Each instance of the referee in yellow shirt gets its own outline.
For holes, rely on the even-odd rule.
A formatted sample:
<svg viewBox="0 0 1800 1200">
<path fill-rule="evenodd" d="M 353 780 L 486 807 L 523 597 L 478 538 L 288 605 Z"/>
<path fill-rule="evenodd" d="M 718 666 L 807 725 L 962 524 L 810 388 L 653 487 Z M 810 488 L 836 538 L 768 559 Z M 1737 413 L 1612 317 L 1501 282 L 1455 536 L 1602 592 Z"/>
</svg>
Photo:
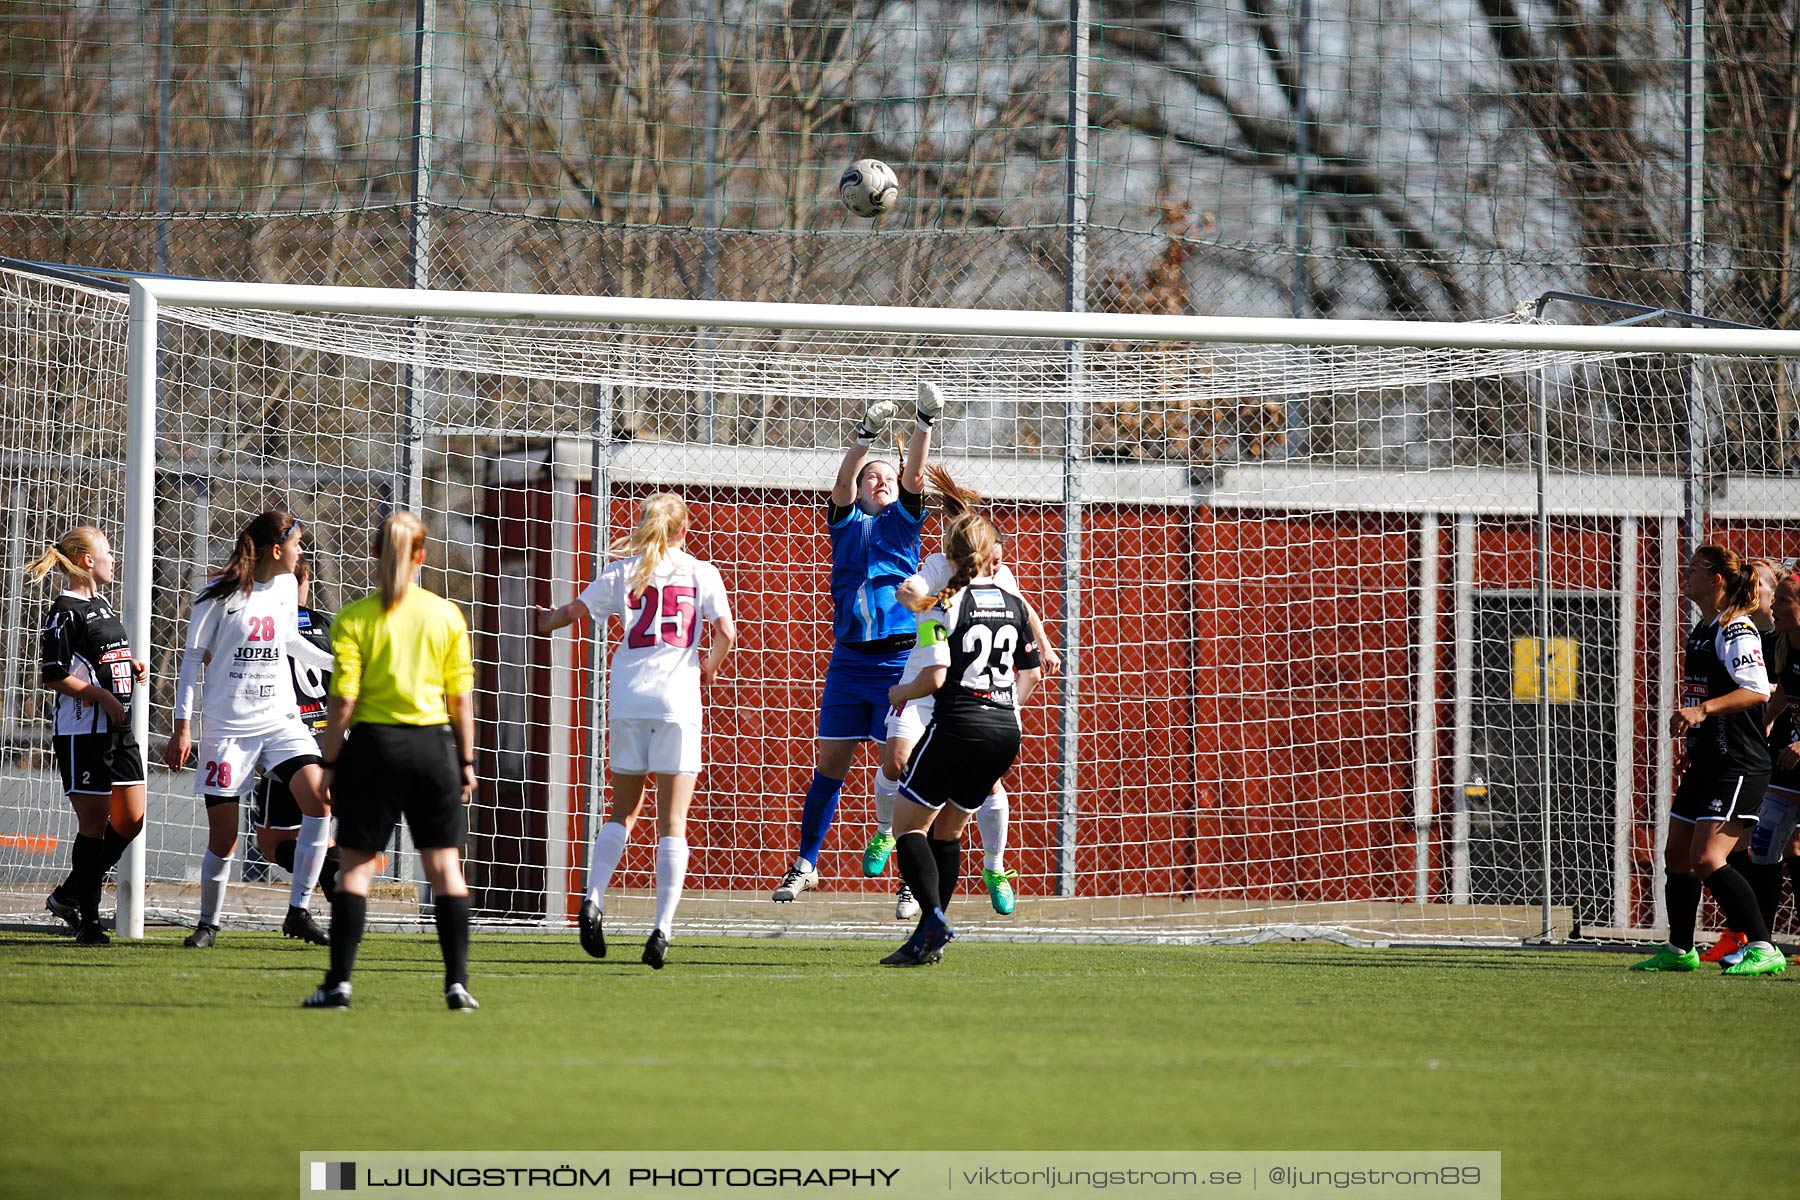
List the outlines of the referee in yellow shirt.
<svg viewBox="0 0 1800 1200">
<path fill-rule="evenodd" d="M 349 1008 L 354 959 L 365 928 L 375 858 L 387 844 L 397 820 L 404 814 L 434 894 L 436 923 L 445 966 L 446 1004 L 454 1012 L 478 1008 L 466 985 L 471 906 L 458 850 L 466 836 L 465 806 L 475 788 L 472 693 L 474 674 L 467 623 L 459 607 L 413 582 L 426 557 L 426 526 L 415 514 L 400 509 L 387 517 L 376 536 L 379 590 L 345 607 L 333 622 L 330 636 L 334 657 L 327 726 L 322 739 L 326 789 L 337 820 L 341 865 L 332 911 L 329 972 L 320 988 L 303 1002 L 308 1008 Z"/>
</svg>

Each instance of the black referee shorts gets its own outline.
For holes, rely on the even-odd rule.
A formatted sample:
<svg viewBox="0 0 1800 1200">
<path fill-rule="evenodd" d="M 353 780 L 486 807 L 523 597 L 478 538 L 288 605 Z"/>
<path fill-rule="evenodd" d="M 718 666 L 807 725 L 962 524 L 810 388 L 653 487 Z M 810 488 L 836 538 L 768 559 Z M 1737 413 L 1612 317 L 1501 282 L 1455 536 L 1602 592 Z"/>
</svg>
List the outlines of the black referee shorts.
<svg viewBox="0 0 1800 1200">
<path fill-rule="evenodd" d="M 900 793 L 911 801 L 936 810 L 948 802 L 969 813 L 980 808 L 993 788 L 1013 764 L 1021 744 L 1021 733 L 1017 724 L 988 726 L 961 725 L 954 728 L 941 725 L 934 717 L 911 756 L 907 770 L 900 782 Z"/>
<path fill-rule="evenodd" d="M 404 815 L 417 849 L 459 847 L 466 841 L 467 821 L 461 798 L 462 776 L 455 743 L 449 725 L 420 726 L 356 724 L 339 751 L 332 789 L 332 810 L 338 821 L 338 845 L 371 854 L 380 853 L 390 841 L 395 824 Z"/>
</svg>

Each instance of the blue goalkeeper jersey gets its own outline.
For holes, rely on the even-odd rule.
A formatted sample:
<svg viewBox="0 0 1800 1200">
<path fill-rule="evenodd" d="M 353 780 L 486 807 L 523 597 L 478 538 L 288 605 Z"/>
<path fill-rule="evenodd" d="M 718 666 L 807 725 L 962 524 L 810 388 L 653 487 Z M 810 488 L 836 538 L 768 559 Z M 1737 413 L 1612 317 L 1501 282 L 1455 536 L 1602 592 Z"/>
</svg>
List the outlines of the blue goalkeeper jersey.
<svg viewBox="0 0 1800 1200">
<path fill-rule="evenodd" d="M 834 608 L 833 635 L 839 643 L 859 644 L 915 634 L 916 615 L 895 599 L 895 590 L 918 569 L 920 532 L 924 522 L 923 497 L 910 497 L 920 507 L 916 516 L 908 507 L 909 494 L 902 491 L 901 498 L 873 516 L 853 504 L 846 511 L 834 512 L 828 507 L 832 562 L 830 582 Z"/>
</svg>

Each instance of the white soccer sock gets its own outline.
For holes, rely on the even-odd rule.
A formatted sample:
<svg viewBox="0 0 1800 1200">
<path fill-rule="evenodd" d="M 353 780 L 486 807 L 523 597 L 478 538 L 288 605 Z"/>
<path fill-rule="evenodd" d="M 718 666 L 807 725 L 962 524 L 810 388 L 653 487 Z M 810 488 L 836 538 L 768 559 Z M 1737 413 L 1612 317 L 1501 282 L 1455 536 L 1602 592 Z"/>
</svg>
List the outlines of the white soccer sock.
<svg viewBox="0 0 1800 1200">
<path fill-rule="evenodd" d="M 208 849 L 204 852 L 201 870 L 201 897 L 198 922 L 218 927 L 232 860 L 232 856 L 220 857 Z"/>
<path fill-rule="evenodd" d="M 625 848 L 628 835 L 624 825 L 608 821 L 594 838 L 590 854 L 587 897 L 603 909 L 606 890 Z"/>
<path fill-rule="evenodd" d="M 1002 870 L 1007 840 L 1009 817 L 1008 797 L 1003 787 L 997 785 L 975 814 L 982 842 L 985 870 L 998 872 Z"/>
<path fill-rule="evenodd" d="M 798 857 L 794 860 L 793 867 L 803 873 L 812 872 L 815 868 L 813 861 L 802 857 Z"/>
<path fill-rule="evenodd" d="M 885 769 L 878 769 L 873 785 L 874 803 L 877 822 L 877 832 L 883 834 L 891 834 L 893 825 L 899 785 L 899 781 L 888 778 Z"/>
<path fill-rule="evenodd" d="M 290 888 L 290 907 L 306 908 L 319 879 L 329 846 L 329 817 L 303 816 L 295 846 L 293 873 Z"/>
<path fill-rule="evenodd" d="M 667 937 L 672 936 L 672 922 L 682 894 L 689 857 L 689 848 L 685 837 L 664 837 L 659 840 L 656 853 L 656 910 L 655 927 Z"/>
</svg>

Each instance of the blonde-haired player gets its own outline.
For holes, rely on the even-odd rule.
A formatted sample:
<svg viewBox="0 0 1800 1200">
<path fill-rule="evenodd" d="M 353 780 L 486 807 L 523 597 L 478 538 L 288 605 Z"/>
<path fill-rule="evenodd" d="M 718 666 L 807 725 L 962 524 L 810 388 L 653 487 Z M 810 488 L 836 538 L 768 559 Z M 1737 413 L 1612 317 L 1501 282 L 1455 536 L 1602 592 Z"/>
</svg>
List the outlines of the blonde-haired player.
<svg viewBox="0 0 1800 1200">
<path fill-rule="evenodd" d="M 657 775 L 656 916 L 641 959 L 654 969 L 662 969 L 689 857 L 684 824 L 701 764 L 702 684 L 710 684 L 737 640 L 730 604 L 719 570 L 685 551 L 690 514 L 681 496 L 664 492 L 646 497 L 636 529 L 609 549 L 619 557 L 568 604 L 538 613 L 537 628 L 543 634 L 592 618 L 597 637 L 604 637 L 608 616 L 621 616 L 624 632 L 611 660 L 609 699 L 609 760 L 614 788 L 610 817 L 593 838 L 587 888 L 579 913 L 580 941 L 589 955 L 605 957 L 603 914 L 607 888 L 641 809 L 648 774 Z M 706 655 L 700 653 L 701 626 L 710 627 Z"/>
<path fill-rule="evenodd" d="M 65 578 L 64 588 L 48 608 L 41 631 L 41 683 L 56 694 L 52 728 L 55 755 L 65 791 L 77 818 L 77 833 L 70 846 L 70 874 L 48 896 L 45 908 L 72 927 L 80 944 L 105 944 L 110 940 L 100 924 L 97 910 L 104 878 L 142 828 L 146 809 L 143 754 L 131 728 L 130 709 L 147 674 L 147 664 L 133 658 L 123 623 L 100 590 L 113 582 L 115 561 L 105 534 L 91 526 L 76 526 L 25 569 L 30 582 L 39 583 L 55 570 Z"/>
</svg>

